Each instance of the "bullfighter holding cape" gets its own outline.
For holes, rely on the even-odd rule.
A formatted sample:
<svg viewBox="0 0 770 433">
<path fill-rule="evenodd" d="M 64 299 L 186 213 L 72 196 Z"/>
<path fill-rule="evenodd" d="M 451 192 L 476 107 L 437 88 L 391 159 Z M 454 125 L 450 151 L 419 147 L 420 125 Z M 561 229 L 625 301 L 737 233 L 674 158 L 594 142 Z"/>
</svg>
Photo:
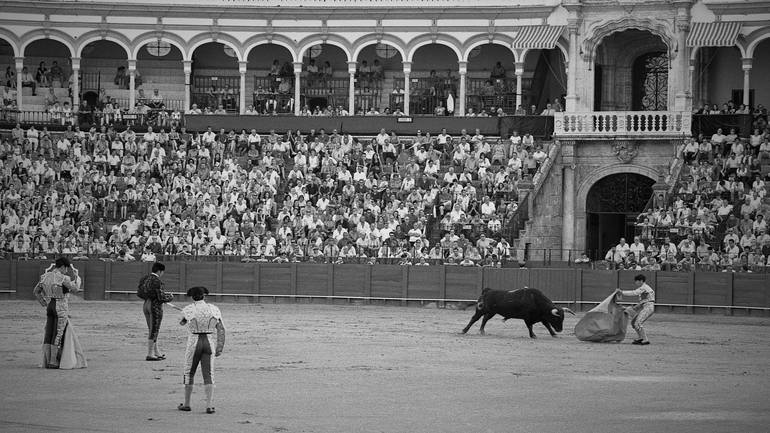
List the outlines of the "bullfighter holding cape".
<svg viewBox="0 0 770 433">
<path fill-rule="evenodd" d="M 64 369 L 83 368 L 87 366 L 85 356 L 69 319 L 69 301 L 71 293 L 81 290 L 81 279 L 77 270 L 67 258 L 61 257 L 48 267 L 33 290 L 34 295 L 42 306 L 46 308 L 47 316 L 43 346 L 43 367 Z"/>
<path fill-rule="evenodd" d="M 603 342 L 619 342 L 624 340 L 629 320 L 639 337 L 632 342 L 637 345 L 650 345 L 642 324 L 654 313 L 655 292 L 647 283 L 644 274 L 635 275 L 634 282 L 637 287 L 635 290 L 626 290 L 617 289 L 598 305 L 585 314 L 575 327 L 575 336 L 582 341 Z M 639 296 L 639 302 L 632 307 L 624 308 L 617 304 L 617 299 L 622 296 Z"/>
</svg>

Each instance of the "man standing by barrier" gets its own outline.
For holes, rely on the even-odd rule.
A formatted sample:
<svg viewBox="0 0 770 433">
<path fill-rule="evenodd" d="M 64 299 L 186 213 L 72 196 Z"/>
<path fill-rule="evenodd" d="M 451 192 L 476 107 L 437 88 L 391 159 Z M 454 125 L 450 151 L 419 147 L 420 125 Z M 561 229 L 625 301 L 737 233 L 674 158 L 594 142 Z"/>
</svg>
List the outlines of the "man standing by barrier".
<svg viewBox="0 0 770 433">
<path fill-rule="evenodd" d="M 631 321 L 632 326 L 640 338 L 634 340 L 632 344 L 641 345 L 646 345 L 650 344 L 642 324 L 654 313 L 655 293 L 653 289 L 646 283 L 646 277 L 640 273 L 634 277 L 634 282 L 637 288 L 633 290 L 626 290 L 616 289 L 616 293 L 626 296 L 639 296 L 639 302 L 630 308 L 636 312 L 636 316 Z"/>
<path fill-rule="evenodd" d="M 146 361 L 159 361 L 165 359 L 165 355 L 160 353 L 157 344 L 158 335 L 163 316 L 163 304 L 173 300 L 173 295 L 169 293 L 165 292 L 163 283 L 161 279 L 166 267 L 161 263 L 157 262 L 152 265 L 152 273 L 143 277 L 140 281 L 138 287 L 137 296 L 145 300 L 143 310 L 147 323 L 149 333 L 148 340 L 148 349 Z"/>
</svg>

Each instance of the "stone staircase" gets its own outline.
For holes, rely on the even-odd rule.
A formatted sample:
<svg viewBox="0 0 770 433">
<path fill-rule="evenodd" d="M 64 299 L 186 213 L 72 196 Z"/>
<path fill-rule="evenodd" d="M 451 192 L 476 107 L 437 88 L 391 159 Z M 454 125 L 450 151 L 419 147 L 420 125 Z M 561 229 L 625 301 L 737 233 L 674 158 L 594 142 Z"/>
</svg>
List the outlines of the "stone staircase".
<svg viewBox="0 0 770 433">
<path fill-rule="evenodd" d="M 531 184 L 521 183 L 519 187 L 519 216 L 524 228 L 514 232 L 511 244 L 516 253 L 520 262 L 525 260 L 524 250 L 530 250 L 550 247 L 561 243 L 563 219 L 562 200 L 562 172 L 557 169 L 552 169 L 555 165 L 558 169 L 561 158 L 561 147 L 556 140 L 551 146 L 548 153 L 548 157 L 533 178 Z M 537 260 L 541 258 L 530 255 L 529 260 Z M 560 258 L 552 257 L 557 260 Z"/>
</svg>

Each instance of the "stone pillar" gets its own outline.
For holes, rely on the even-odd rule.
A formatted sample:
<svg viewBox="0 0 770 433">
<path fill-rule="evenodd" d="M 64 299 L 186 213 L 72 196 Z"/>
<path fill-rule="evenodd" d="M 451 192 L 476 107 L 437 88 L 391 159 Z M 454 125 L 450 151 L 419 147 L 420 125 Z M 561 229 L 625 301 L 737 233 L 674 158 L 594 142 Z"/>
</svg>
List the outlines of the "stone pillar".
<svg viewBox="0 0 770 433">
<path fill-rule="evenodd" d="M 22 72 L 24 65 L 24 57 L 15 57 L 16 78 L 17 82 L 17 109 L 21 111 L 23 106 L 22 85 Z"/>
<path fill-rule="evenodd" d="M 240 86 L 239 91 L 239 114 L 244 114 L 246 107 L 246 81 L 247 65 L 247 61 L 239 61 Z"/>
<path fill-rule="evenodd" d="M 672 66 L 673 88 L 669 90 L 669 95 L 674 94 L 673 106 L 669 101 L 669 109 L 692 112 L 692 82 L 689 71 L 690 50 L 687 46 L 687 38 L 690 27 L 690 16 L 688 8 L 682 7 L 677 10 L 676 25 L 677 51 L 675 60 Z"/>
<path fill-rule="evenodd" d="M 522 105 L 522 79 L 524 71 L 524 62 L 516 62 L 515 65 L 516 87 L 516 108 Z"/>
<path fill-rule="evenodd" d="M 191 106 L 191 71 L 192 61 L 186 60 L 182 62 L 183 66 L 185 81 L 185 85 L 184 104 L 183 111 L 186 112 L 190 110 Z"/>
<path fill-rule="evenodd" d="M 459 68 L 460 79 L 459 88 L 459 95 L 455 95 L 459 98 L 458 108 L 455 114 L 459 116 L 465 116 L 466 110 L 466 92 L 467 61 L 459 61 Z"/>
<path fill-rule="evenodd" d="M 404 80 L 404 86 L 403 111 L 405 115 L 410 115 L 410 78 L 412 62 L 406 62 L 402 62 L 403 66 Z"/>
<path fill-rule="evenodd" d="M 742 103 L 748 106 L 750 101 L 750 76 L 752 68 L 752 58 L 742 58 L 742 69 L 744 74 L 743 81 L 743 99 Z"/>
<path fill-rule="evenodd" d="M 347 64 L 348 66 L 349 82 L 349 86 L 348 111 L 349 115 L 355 115 L 355 75 L 357 67 L 357 62 L 353 61 L 349 61 Z"/>
<path fill-rule="evenodd" d="M 135 111 L 136 99 L 135 79 L 136 65 L 137 61 L 129 59 L 128 61 L 129 83 L 129 111 Z"/>
<path fill-rule="evenodd" d="M 79 78 L 80 64 L 81 58 L 77 57 L 71 58 L 72 66 L 72 111 L 79 111 L 80 99 L 80 82 Z"/>
<path fill-rule="evenodd" d="M 294 73 L 295 77 L 294 82 L 294 114 L 299 116 L 301 107 L 301 98 L 300 85 L 301 75 L 303 64 L 302 62 L 293 62 L 294 69 Z"/>
<path fill-rule="evenodd" d="M 574 155 L 574 142 L 570 141 L 561 141 L 561 147 L 563 167 L 562 207 L 562 260 L 575 259 L 569 253 L 575 249 L 575 172 Z"/>
<path fill-rule="evenodd" d="M 578 97 L 576 92 L 577 82 L 577 70 L 579 63 L 578 54 L 577 21 L 575 20 L 568 19 L 569 42 L 569 46 L 567 66 L 568 71 L 567 74 L 567 90 L 565 111 L 572 112 L 577 111 L 577 107 Z"/>
</svg>

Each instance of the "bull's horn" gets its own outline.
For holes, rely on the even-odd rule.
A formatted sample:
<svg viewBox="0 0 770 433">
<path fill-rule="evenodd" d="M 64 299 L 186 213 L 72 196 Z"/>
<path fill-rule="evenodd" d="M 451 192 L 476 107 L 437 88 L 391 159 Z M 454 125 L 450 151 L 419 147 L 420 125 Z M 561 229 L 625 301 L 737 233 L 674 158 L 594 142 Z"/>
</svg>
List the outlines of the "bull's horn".
<svg viewBox="0 0 770 433">
<path fill-rule="evenodd" d="M 562 311 L 569 313 L 573 315 L 577 315 L 570 309 L 565 307 L 561 309 L 564 310 Z"/>
<path fill-rule="evenodd" d="M 558 316 L 558 309 L 556 308 L 552 309 L 551 311 L 554 316 Z"/>
</svg>

